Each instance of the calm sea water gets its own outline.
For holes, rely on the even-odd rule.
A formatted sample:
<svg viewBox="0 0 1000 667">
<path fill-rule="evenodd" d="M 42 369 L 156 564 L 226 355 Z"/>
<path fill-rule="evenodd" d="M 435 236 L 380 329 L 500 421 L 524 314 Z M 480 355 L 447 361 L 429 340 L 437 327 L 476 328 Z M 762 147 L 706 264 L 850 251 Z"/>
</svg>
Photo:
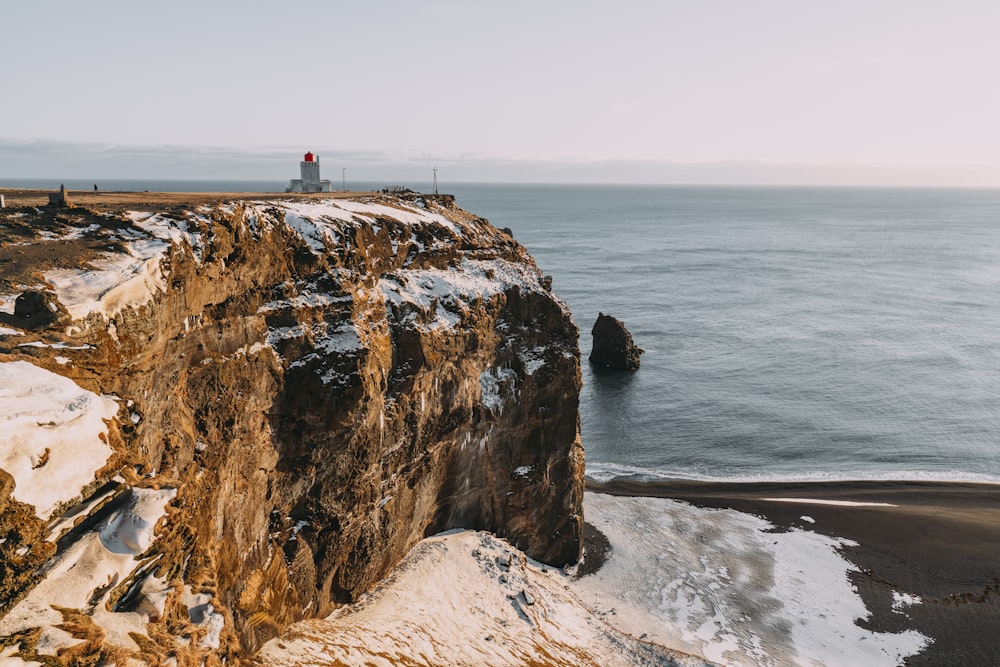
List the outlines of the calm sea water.
<svg viewBox="0 0 1000 667">
<path fill-rule="evenodd" d="M 777 479 L 914 478 L 1000 480 L 1000 191 L 859 189 L 573 186 L 454 186 L 460 204 L 513 231 L 554 279 L 554 290 L 568 302 L 581 331 L 581 350 L 590 354 L 590 330 L 600 310 L 623 320 L 645 352 L 636 374 L 596 374 L 585 361 L 581 419 L 590 475 L 639 473 L 677 478 Z"/>
<path fill-rule="evenodd" d="M 458 203 L 501 227 L 510 227 L 554 281 L 554 290 L 568 303 L 581 330 L 581 350 L 589 355 L 591 327 L 600 310 L 623 320 L 646 353 L 636 374 L 596 374 L 585 361 L 580 413 L 590 475 L 636 474 L 676 478 L 735 479 L 927 478 L 1000 481 L 1000 190 L 961 190 L 480 185 L 455 184 L 442 189 L 457 195 Z M 282 191 L 283 182 L 140 182 L 102 183 L 106 189 Z M 351 184 L 352 188 L 380 188 L 391 183 Z M 426 191 L 429 184 L 402 184 Z"/>
</svg>

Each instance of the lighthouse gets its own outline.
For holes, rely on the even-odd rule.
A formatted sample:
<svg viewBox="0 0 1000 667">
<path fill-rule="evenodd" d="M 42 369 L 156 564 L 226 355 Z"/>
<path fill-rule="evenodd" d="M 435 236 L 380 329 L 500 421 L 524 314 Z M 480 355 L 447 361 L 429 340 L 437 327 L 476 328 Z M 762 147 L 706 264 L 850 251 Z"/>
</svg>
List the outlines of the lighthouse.
<svg viewBox="0 0 1000 667">
<path fill-rule="evenodd" d="M 291 179 L 289 187 L 285 190 L 288 192 L 305 193 L 332 192 L 331 182 L 320 178 L 319 156 L 310 151 L 305 154 L 303 159 L 300 163 L 300 179 Z"/>
</svg>

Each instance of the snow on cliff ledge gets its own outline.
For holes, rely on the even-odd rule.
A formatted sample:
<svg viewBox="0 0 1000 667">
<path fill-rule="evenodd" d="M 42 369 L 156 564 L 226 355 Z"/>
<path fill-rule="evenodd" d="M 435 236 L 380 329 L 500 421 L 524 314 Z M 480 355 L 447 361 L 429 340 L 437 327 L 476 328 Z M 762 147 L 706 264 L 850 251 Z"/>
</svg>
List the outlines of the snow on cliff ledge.
<svg viewBox="0 0 1000 667">
<path fill-rule="evenodd" d="M 212 222 L 202 210 L 187 212 L 187 221 L 172 215 L 132 212 L 127 215 L 134 227 L 116 239 L 123 251 L 101 253 L 84 268 L 58 268 L 44 272 L 44 278 L 75 321 L 95 313 L 109 320 L 124 309 L 146 305 L 160 292 L 167 290 L 167 274 L 161 263 L 172 244 L 187 245 L 198 262 L 202 260 L 206 244 L 202 234 L 192 229 L 210 227 Z M 373 200 L 250 201 L 243 202 L 247 223 L 255 226 L 263 208 L 276 209 L 283 213 L 283 222 L 303 240 L 315 254 L 321 254 L 342 241 L 342 232 L 345 225 L 371 225 L 378 231 L 380 221 L 392 220 L 413 228 L 426 226 L 440 228 L 452 235 L 459 233 L 461 225 L 442 214 L 402 201 L 382 202 Z M 12 300 L 13 294 L 0 299 Z"/>
<path fill-rule="evenodd" d="M 67 630 L 58 607 L 73 609 L 90 609 L 97 624 L 109 639 L 124 647 L 132 644 L 129 633 L 144 634 L 149 619 L 144 613 L 112 611 L 107 602 L 113 585 L 129 577 L 142 562 L 142 553 L 153 543 L 156 525 L 166 516 L 166 506 L 176 495 L 176 489 L 136 489 L 128 491 L 124 504 L 113 512 L 92 530 L 86 532 L 51 561 L 45 568 L 45 577 L 12 609 L 0 621 L 0 636 L 7 636 L 34 628 L 41 628 L 36 645 L 38 652 L 51 654 L 79 643 Z M 160 600 L 166 599 L 167 584 L 150 576 L 147 582 L 161 589 Z M 162 606 L 156 613 L 163 614 Z M 0 667 L 6 664 L 0 659 Z"/>
<path fill-rule="evenodd" d="M 0 467 L 13 477 L 16 485 L 12 493 L 14 499 L 34 506 L 39 517 L 47 521 L 59 505 L 76 498 L 84 487 L 94 481 L 94 475 L 107 461 L 113 451 L 106 442 L 107 425 L 104 421 L 115 418 L 119 407 L 115 401 L 83 389 L 69 379 L 23 361 L 0 363 Z"/>
<path fill-rule="evenodd" d="M 532 561 L 502 540 L 484 532 L 454 531 L 427 538 L 416 546 L 390 576 L 355 604 L 338 609 L 331 617 L 297 623 L 282 636 L 267 643 L 257 658 L 260 664 L 303 667 L 327 665 L 420 666 L 427 667 L 443 665 L 539 666 L 572 665 L 619 667 L 646 665 L 701 667 L 707 663 L 636 639 L 617 631 L 582 605 L 568 588 L 569 579 L 560 572 Z"/>
<path fill-rule="evenodd" d="M 44 274 L 44 279 L 52 285 L 60 301 L 74 319 L 81 319 L 93 312 L 99 312 L 109 319 L 124 308 L 144 305 L 153 299 L 155 293 L 165 291 L 166 285 L 161 269 L 161 261 L 169 246 L 163 241 L 142 239 L 126 244 L 127 253 L 103 253 L 103 257 L 92 261 L 89 269 L 53 269 Z"/>
</svg>

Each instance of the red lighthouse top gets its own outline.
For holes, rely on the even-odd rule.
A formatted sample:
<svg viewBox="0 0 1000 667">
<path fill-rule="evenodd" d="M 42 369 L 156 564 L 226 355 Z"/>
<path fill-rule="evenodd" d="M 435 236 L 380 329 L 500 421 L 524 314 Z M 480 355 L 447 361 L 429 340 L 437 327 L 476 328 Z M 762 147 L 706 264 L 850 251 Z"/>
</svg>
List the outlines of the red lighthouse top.
<svg viewBox="0 0 1000 667">
<path fill-rule="evenodd" d="M 304 157 L 304 161 L 307 162 L 313 162 L 314 160 L 314 156 L 312 152 L 307 152 Z"/>
</svg>

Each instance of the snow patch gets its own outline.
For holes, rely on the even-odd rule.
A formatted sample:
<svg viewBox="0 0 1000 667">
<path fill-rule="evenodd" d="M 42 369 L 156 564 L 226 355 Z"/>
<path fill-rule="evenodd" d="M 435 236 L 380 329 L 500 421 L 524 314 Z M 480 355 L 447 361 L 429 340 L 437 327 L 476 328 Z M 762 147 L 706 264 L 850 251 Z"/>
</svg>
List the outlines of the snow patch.
<svg viewBox="0 0 1000 667">
<path fill-rule="evenodd" d="M 531 376 L 535 374 L 545 363 L 544 357 L 546 349 L 543 347 L 536 347 L 529 349 L 523 349 L 518 351 L 519 358 L 524 366 L 526 375 Z"/>
<path fill-rule="evenodd" d="M 88 499 L 62 515 L 50 527 L 50 540 L 57 540 L 74 527 L 77 520 L 90 514 L 93 509 L 116 493 L 117 487 L 112 485 L 107 490 Z M 113 479 L 119 483 L 125 482 L 120 476 Z"/>
<path fill-rule="evenodd" d="M 220 644 L 220 639 L 225 623 L 224 616 L 216 611 L 214 606 L 210 601 L 213 596 L 202 593 L 194 593 L 190 586 L 185 585 L 182 595 L 182 602 L 188 608 L 189 622 L 207 631 L 198 644 L 203 648 L 218 649 Z"/>
<path fill-rule="evenodd" d="M 362 344 L 354 323 L 348 320 L 335 325 L 325 323 L 318 323 L 313 329 L 316 350 L 325 354 L 338 353 L 354 353 L 361 349 Z"/>
<path fill-rule="evenodd" d="M 94 350 L 94 345 L 68 345 L 65 343 L 44 343 L 39 340 L 34 340 L 29 343 L 18 343 L 17 347 L 34 347 L 46 349 L 61 350 Z"/>
<path fill-rule="evenodd" d="M 165 506 L 176 494 L 176 489 L 131 489 L 126 503 L 97 527 L 96 531 L 88 532 L 48 563 L 37 586 L 0 621 L 0 635 L 8 635 L 28 628 L 42 626 L 42 634 L 38 644 L 55 649 L 79 642 L 55 627 L 63 618 L 53 607 L 58 606 L 81 609 L 93 607 L 95 622 L 107 631 L 109 638 L 127 642 L 127 631 L 143 632 L 148 619 L 142 614 L 109 612 L 104 609 L 104 603 L 111 590 L 130 575 L 140 563 L 136 556 L 148 547 L 152 539 L 152 529 L 166 512 Z"/>
<path fill-rule="evenodd" d="M 271 349 L 264 343 L 260 342 L 256 342 L 249 346 L 243 345 L 234 352 L 233 356 L 237 356 L 241 355 L 247 357 L 254 356 L 266 349 Z"/>
<path fill-rule="evenodd" d="M 78 386 L 71 380 L 23 361 L 0 363 L 0 462 L 0 466 L 14 478 L 15 486 L 12 495 L 17 500 L 34 506 L 39 517 L 48 520 L 59 505 L 76 498 L 84 487 L 94 481 L 94 475 L 107 461 L 113 451 L 103 439 L 107 433 L 105 421 L 113 419 L 118 411 L 118 403 L 107 397 L 101 397 Z"/>
<path fill-rule="evenodd" d="M 101 541 L 105 548 L 112 553 L 138 555 L 148 549 L 153 537 L 152 530 L 156 520 L 161 516 L 164 504 L 175 496 L 177 491 L 173 489 L 158 491 L 143 489 L 133 489 L 128 503 L 107 519 L 98 530 Z"/>
<path fill-rule="evenodd" d="M 481 403 L 493 412 L 500 409 L 507 398 L 516 381 L 516 374 L 512 369 L 488 368 L 480 374 Z"/>
<path fill-rule="evenodd" d="M 220 637 L 225 625 L 225 619 L 223 615 L 214 611 L 214 606 L 210 604 L 206 607 L 205 621 L 200 625 L 207 630 L 204 637 L 200 640 L 199 645 L 204 648 L 214 649 L 218 649 L 220 645 Z"/>
<path fill-rule="evenodd" d="M 923 599 L 915 595 L 893 591 L 893 595 L 892 610 L 902 614 L 905 608 L 923 603 Z"/>
<path fill-rule="evenodd" d="M 415 206 L 409 206 L 399 203 L 392 206 L 371 202 L 336 200 L 335 203 L 337 207 L 356 214 L 361 214 L 371 218 L 386 218 L 395 220 L 402 223 L 411 225 L 434 224 L 442 226 L 454 232 L 458 233 L 460 229 L 443 215 L 429 212 L 422 208 Z"/>
<path fill-rule="evenodd" d="M 190 231 L 187 222 L 162 215 L 139 212 L 129 212 L 128 216 L 135 226 L 142 229 L 156 238 L 166 242 L 189 246 L 196 259 L 201 262 L 204 254 L 205 246 L 201 235 Z"/>
<path fill-rule="evenodd" d="M 607 536 L 612 546 L 610 558 L 597 573 L 582 578 L 573 586 L 587 603 L 598 609 L 616 609 L 605 617 L 610 624 L 635 634 L 644 634 L 652 641 L 702 655 L 713 661 L 736 666 L 821 665 L 862 665 L 876 667 L 902 664 L 903 658 L 919 652 L 930 640 L 913 630 L 900 633 L 873 633 L 855 624 L 869 614 L 848 576 L 856 568 L 837 552 L 851 542 L 797 529 L 782 533 L 769 532 L 773 526 L 759 517 L 730 510 L 703 509 L 668 499 L 618 497 L 589 493 L 585 497 L 588 521 Z"/>
<path fill-rule="evenodd" d="M 98 223 L 94 223 L 85 227 L 72 227 L 63 234 L 59 234 L 46 230 L 39 233 L 39 237 L 45 241 L 66 241 L 80 239 L 93 232 L 98 231 L 101 227 Z"/>
<path fill-rule="evenodd" d="M 19 643 L 5 647 L 0 653 L 0 667 L 42 667 L 41 663 L 34 661 L 28 661 L 16 655 L 20 648 Z"/>
<path fill-rule="evenodd" d="M 490 260 L 474 260 L 464 259 L 459 265 L 448 269 L 424 269 L 400 270 L 380 280 L 378 286 L 387 302 L 399 307 L 405 304 L 417 307 L 422 313 L 433 314 L 435 318 L 428 323 L 417 324 L 419 328 L 429 331 L 456 326 L 461 320 L 460 314 L 467 313 L 470 304 L 477 300 L 489 300 L 516 287 L 529 292 L 540 290 L 537 273 L 526 266 L 500 259 Z"/>
<path fill-rule="evenodd" d="M 612 667 L 641 664 L 702 666 L 703 662 L 673 656 L 668 651 L 640 643 L 609 628 L 604 621 L 585 608 L 567 587 L 568 580 L 562 574 L 526 559 L 523 554 L 493 535 L 468 531 L 454 531 L 422 540 L 387 578 L 357 602 L 339 609 L 326 619 L 315 619 L 294 624 L 288 633 L 265 644 L 257 658 L 263 665 L 314 666 L 337 664 L 378 666 L 483 665 L 498 667 L 533 664 L 559 665 L 593 664 Z"/>
<path fill-rule="evenodd" d="M 58 299 L 75 320 L 84 318 L 91 313 L 98 313 L 109 319 L 122 310 L 147 304 L 153 299 L 156 292 L 166 291 L 166 283 L 159 263 L 169 247 L 164 241 L 157 239 L 144 239 L 126 243 L 127 253 L 102 253 L 100 257 L 90 261 L 90 269 L 53 269 L 45 273 L 44 277 L 53 287 Z"/>
<path fill-rule="evenodd" d="M 783 497 L 779 498 L 760 498 L 764 501 L 775 502 L 788 502 L 804 504 L 827 505 L 849 507 L 897 507 L 898 505 L 888 503 L 872 502 L 864 502 L 837 500 L 799 498 L 788 498 Z"/>
<path fill-rule="evenodd" d="M 325 200 L 304 202 L 294 201 L 281 202 L 277 204 L 286 211 L 286 219 L 298 232 L 303 233 L 299 226 L 304 220 L 307 231 L 310 225 L 323 226 L 328 222 L 347 223 L 358 221 L 374 223 L 379 219 L 390 219 L 409 225 L 432 225 L 444 227 L 456 233 L 460 230 L 456 224 L 441 214 L 429 212 L 422 208 L 397 202 L 392 206 L 372 201 L 363 201 L 340 199 Z M 316 240 L 315 231 L 308 230 L 314 241 Z M 289 213 L 295 217 L 295 221 L 288 221 Z"/>
<path fill-rule="evenodd" d="M 311 219 L 303 217 L 291 212 L 286 212 L 285 217 L 286 224 L 298 233 L 301 238 L 308 244 L 314 253 L 321 254 L 325 252 L 327 246 L 327 242 L 333 243 L 333 239 L 330 234 L 326 226 Z"/>
<path fill-rule="evenodd" d="M 307 333 L 301 324 L 288 327 L 275 327 L 269 329 L 267 339 L 267 345 L 273 348 L 282 341 L 304 337 Z"/>
<path fill-rule="evenodd" d="M 88 344 L 77 346 L 71 346 L 63 342 L 48 344 L 38 341 L 33 341 L 31 342 L 18 344 L 18 347 L 25 347 L 44 348 L 57 349 L 80 350 L 94 349 L 94 347 Z"/>
<path fill-rule="evenodd" d="M 12 315 L 14 314 L 16 300 L 19 294 L 10 294 L 8 295 L 0 295 L 0 312 Z"/>
<path fill-rule="evenodd" d="M 310 308 L 321 308 L 336 304 L 348 303 L 353 299 L 350 295 L 332 295 L 328 293 L 306 289 L 294 297 L 289 299 L 272 301 L 260 306 L 257 311 L 259 315 L 289 309 L 300 310 Z"/>
</svg>

